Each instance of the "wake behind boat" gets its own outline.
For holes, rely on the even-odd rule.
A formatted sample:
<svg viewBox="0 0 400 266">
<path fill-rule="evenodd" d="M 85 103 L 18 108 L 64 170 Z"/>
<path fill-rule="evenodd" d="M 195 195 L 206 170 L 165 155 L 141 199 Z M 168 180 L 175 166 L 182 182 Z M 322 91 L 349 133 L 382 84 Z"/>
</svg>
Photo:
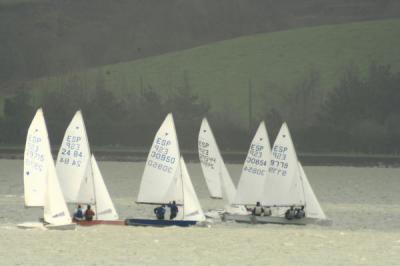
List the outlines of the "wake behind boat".
<svg viewBox="0 0 400 266">
<path fill-rule="evenodd" d="M 159 227 L 166 226 L 182 226 L 184 227 L 196 224 L 199 222 L 205 221 L 205 217 L 194 189 L 184 160 L 180 155 L 178 141 L 172 114 L 168 114 L 157 133 L 154 140 L 147 159 L 138 196 L 137 203 L 141 204 L 160 205 L 167 205 L 174 200 L 179 207 L 178 217 L 170 220 L 158 219 L 134 218 L 125 220 L 126 225 L 141 226 L 155 226 Z"/>
</svg>

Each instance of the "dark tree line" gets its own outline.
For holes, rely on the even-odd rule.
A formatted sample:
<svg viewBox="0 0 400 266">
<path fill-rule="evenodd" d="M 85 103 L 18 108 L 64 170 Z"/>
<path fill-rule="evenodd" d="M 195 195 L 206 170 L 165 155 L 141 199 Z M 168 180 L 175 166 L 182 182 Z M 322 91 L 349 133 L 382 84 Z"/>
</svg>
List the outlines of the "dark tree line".
<svg viewBox="0 0 400 266">
<path fill-rule="evenodd" d="M 390 65 L 382 65 L 372 64 L 369 68 L 368 75 L 364 78 L 355 68 L 349 68 L 344 74 L 339 84 L 328 96 L 322 107 L 322 111 L 318 119 L 318 127 L 329 134 L 324 142 L 332 149 L 343 151 L 368 152 L 400 152 L 400 72 L 392 72 Z"/>
<path fill-rule="evenodd" d="M 163 97 L 156 92 L 160 90 L 148 85 L 137 90 L 131 90 L 132 94 L 119 99 L 106 87 L 102 74 L 98 75 L 95 88 L 91 90 L 85 90 L 85 83 L 73 76 L 61 89 L 45 92 L 40 101 L 33 106 L 29 88 L 20 87 L 16 95 L 5 100 L 4 105 L 4 114 L 0 121 L 1 143 L 22 145 L 25 141 L 26 131 L 37 107 L 43 106 L 52 144 L 58 145 L 61 141 L 66 128 L 75 112 L 81 108 L 84 116 L 91 144 L 98 146 L 124 146 L 145 148 L 150 145 L 156 132 L 167 113 L 173 112 L 175 120 L 181 148 L 196 150 L 198 131 L 202 117 L 208 118 L 220 148 L 224 150 L 246 150 L 254 132 L 249 133 L 245 127 L 224 113 L 215 113 L 207 101 L 201 98 L 192 90 L 187 73 L 184 73 L 182 85 L 172 90 L 168 97 Z M 304 152 L 342 152 L 365 153 L 399 153 L 400 146 L 400 73 L 392 71 L 390 66 L 372 64 L 366 75 L 361 75 L 356 68 L 350 67 L 346 69 L 336 87 L 324 95 L 320 86 L 318 73 L 312 70 L 287 97 L 287 109 L 283 112 L 274 108 L 267 109 L 264 117 L 272 143 L 283 121 L 288 121 L 297 150 Z M 254 130 L 258 124 L 253 120 Z"/>
<path fill-rule="evenodd" d="M 65 83 L 64 87 L 56 90 L 49 90 L 45 92 L 39 102 L 33 105 L 29 87 L 21 87 L 16 95 L 5 100 L 4 115 L 0 121 L 1 139 L 2 144 L 24 145 L 27 130 L 37 108 L 43 108 L 51 142 L 54 146 L 60 144 L 68 124 L 77 110 L 82 110 L 89 138 L 92 145 L 101 146 L 109 146 L 148 147 L 152 142 L 155 134 L 168 112 L 173 112 L 179 138 L 180 146 L 185 149 L 195 149 L 197 145 L 197 137 L 202 117 L 209 116 L 210 104 L 193 92 L 185 72 L 182 85 L 171 92 L 166 98 L 159 95 L 152 86 L 142 87 L 136 94 L 134 89 L 131 94 L 121 99 L 117 98 L 111 91 L 107 89 L 102 74 L 98 75 L 95 88 L 91 90 L 85 89 L 85 84 L 78 77 L 73 76 Z M 238 140 L 246 141 L 242 134 L 246 137 L 246 132 L 239 127 L 215 116 L 210 116 L 215 132 L 223 139 L 227 135 L 219 132 L 226 131 L 232 132 L 226 140 L 221 142 L 223 147 L 234 147 Z M 236 139 L 231 139 L 236 135 Z"/>
<path fill-rule="evenodd" d="M 362 75 L 356 67 L 350 67 L 345 70 L 337 86 L 327 94 L 321 105 L 310 118 L 312 123 L 302 128 L 297 126 L 295 130 L 299 145 L 303 151 L 327 151 L 361 153 L 398 153 L 400 149 L 400 73 L 392 71 L 390 65 L 383 65 L 371 64 L 366 75 Z"/>
</svg>

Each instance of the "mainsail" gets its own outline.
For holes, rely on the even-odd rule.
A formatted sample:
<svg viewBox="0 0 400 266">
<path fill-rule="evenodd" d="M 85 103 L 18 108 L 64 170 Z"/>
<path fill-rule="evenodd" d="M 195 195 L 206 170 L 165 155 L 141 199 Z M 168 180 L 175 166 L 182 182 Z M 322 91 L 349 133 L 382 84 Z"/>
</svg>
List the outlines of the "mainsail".
<svg viewBox="0 0 400 266">
<path fill-rule="evenodd" d="M 48 166 L 47 162 L 50 158 L 52 161 L 51 153 L 47 152 L 50 146 L 45 122 L 42 109 L 41 108 L 37 110 L 28 130 L 25 148 L 24 159 L 24 184 L 25 206 L 44 206 L 47 181 Z"/>
<path fill-rule="evenodd" d="M 221 155 L 213 134 L 211 129 L 206 118 L 203 118 L 199 133 L 198 141 L 198 145 L 199 157 L 204 176 L 210 193 L 211 197 L 218 198 L 225 198 L 229 204 L 233 203 L 236 192 L 236 189 L 233 183 L 225 164 Z"/>
<path fill-rule="evenodd" d="M 221 169 L 219 161 L 219 151 L 214 136 L 206 118 L 205 117 L 202 121 L 199 133 L 198 140 L 198 147 L 199 157 L 202 169 L 206 182 L 211 197 L 216 198 L 222 198 L 221 177 Z"/>
<path fill-rule="evenodd" d="M 141 183 L 137 201 L 139 203 L 153 203 L 166 204 L 174 200 L 179 204 L 182 204 L 183 199 L 179 190 L 182 191 L 180 166 L 179 168 L 180 158 L 179 146 L 174 123 L 172 114 L 168 114 L 155 136 L 152 146 L 148 155 Z"/>
<path fill-rule="evenodd" d="M 252 141 L 243 167 L 241 176 L 238 185 L 237 191 L 234 202 L 235 204 L 246 205 L 253 205 L 257 202 L 261 202 L 263 198 L 264 188 L 264 184 L 267 178 L 268 168 L 271 156 L 271 152 L 269 140 L 266 128 L 264 122 L 261 122 Z"/>
<path fill-rule="evenodd" d="M 91 152 L 90 154 L 89 144 L 81 111 L 77 111 L 66 131 L 58 154 L 56 166 L 57 173 L 59 177 L 64 196 L 67 202 L 72 203 L 82 203 L 93 204 L 95 203 L 91 173 L 92 171 L 90 164 Z"/>
<path fill-rule="evenodd" d="M 268 169 L 268 176 L 266 179 L 264 186 L 264 190 L 262 204 L 266 206 L 280 206 L 303 205 L 305 204 L 303 188 L 301 182 L 297 156 L 295 150 L 287 125 L 284 123 L 281 128 L 272 149 L 272 155 Z"/>
</svg>

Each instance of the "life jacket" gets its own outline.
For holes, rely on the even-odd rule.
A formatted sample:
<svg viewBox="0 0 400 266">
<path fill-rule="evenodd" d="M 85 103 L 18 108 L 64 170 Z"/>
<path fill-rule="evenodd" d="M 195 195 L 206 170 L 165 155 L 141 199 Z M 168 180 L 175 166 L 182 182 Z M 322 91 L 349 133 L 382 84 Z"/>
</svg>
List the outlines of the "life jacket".
<svg viewBox="0 0 400 266">
<path fill-rule="evenodd" d="M 79 218 L 83 218 L 83 213 L 81 209 L 77 209 L 77 211 L 75 213 L 74 217 Z"/>
</svg>

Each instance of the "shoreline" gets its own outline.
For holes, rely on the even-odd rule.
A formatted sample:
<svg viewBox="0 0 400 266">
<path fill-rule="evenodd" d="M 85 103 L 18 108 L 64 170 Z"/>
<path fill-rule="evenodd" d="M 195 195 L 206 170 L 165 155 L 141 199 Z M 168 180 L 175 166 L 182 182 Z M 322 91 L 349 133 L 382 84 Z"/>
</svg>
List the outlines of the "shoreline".
<svg viewBox="0 0 400 266">
<path fill-rule="evenodd" d="M 333 153 L 302 153 L 298 153 L 298 157 L 302 164 L 308 166 L 368 166 L 391 167 L 396 167 L 400 166 L 400 155 L 380 154 L 355 154 Z M 94 147 L 92 151 L 98 161 L 104 161 L 145 162 L 149 151 L 144 148 L 112 148 Z M 24 147 L 18 146 L 10 146 L 6 147 L 0 147 L 0 159 L 17 159 L 22 160 L 23 158 Z M 247 154 L 247 151 L 224 151 L 220 153 L 226 163 L 235 164 L 243 164 Z M 187 162 L 194 162 L 198 164 L 199 160 L 197 151 L 189 150 L 182 150 L 182 154 Z M 52 147 L 52 152 L 55 159 L 58 152 L 58 148 Z"/>
</svg>

